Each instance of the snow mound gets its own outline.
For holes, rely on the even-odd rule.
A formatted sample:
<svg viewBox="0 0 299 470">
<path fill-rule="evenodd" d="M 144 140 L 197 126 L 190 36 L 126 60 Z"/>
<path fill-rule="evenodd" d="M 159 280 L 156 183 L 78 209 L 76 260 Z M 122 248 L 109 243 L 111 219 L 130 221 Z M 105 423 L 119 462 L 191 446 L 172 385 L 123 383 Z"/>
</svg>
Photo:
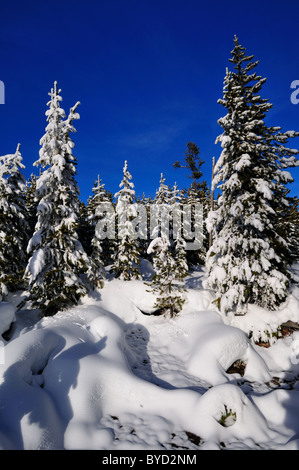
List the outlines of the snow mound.
<svg viewBox="0 0 299 470">
<path fill-rule="evenodd" d="M 267 421 L 254 403 L 237 387 L 231 384 L 224 384 L 213 387 L 204 394 L 199 402 L 197 410 L 200 417 L 200 434 L 210 445 L 214 441 L 215 445 L 220 442 L 224 442 L 238 440 L 242 440 L 244 446 L 250 448 L 254 441 L 261 444 L 275 438 L 275 432 L 269 429 Z"/>
<path fill-rule="evenodd" d="M 246 364 L 245 377 L 248 380 L 263 382 L 270 380 L 271 376 L 266 364 L 262 358 L 258 355 L 248 337 L 243 331 L 235 327 L 228 326 L 219 321 L 210 321 L 198 329 L 197 334 L 193 334 L 192 343 L 189 357 L 187 361 L 187 368 L 190 373 L 202 379 L 210 385 L 216 385 L 234 380 L 236 376 L 226 373 L 230 366 L 238 360 L 242 361 Z"/>
<path fill-rule="evenodd" d="M 0 302 L 0 335 L 1 335 L 7 331 L 15 320 L 15 315 L 16 309 L 12 303 L 6 302 Z"/>
<path fill-rule="evenodd" d="M 299 448 L 299 412 L 299 379 L 299 363 L 291 346 L 299 339 L 297 334 L 278 341 L 269 349 L 257 347 L 242 329 L 225 323 L 220 315 L 209 307 L 210 293 L 201 288 L 201 274 L 196 278 L 194 273 L 190 278 L 184 307 L 179 316 L 170 319 L 160 316 L 144 315 L 137 305 L 141 304 L 150 310 L 154 298 L 142 281 L 108 280 L 100 291 L 83 299 L 79 306 L 40 320 L 35 311 L 16 312 L 16 325 L 5 344 L 5 363 L 0 365 L 0 449 L 130 450 L 218 449 L 224 446 L 231 449 L 286 448 Z M 238 359 L 246 364 L 244 375 L 228 373 L 228 369 Z M 292 381 L 288 390 L 275 390 L 273 383 L 274 374 L 288 387 L 288 380 Z M 291 301 L 287 308 L 296 309 Z M 14 310 L 9 307 L 12 319 Z"/>
</svg>

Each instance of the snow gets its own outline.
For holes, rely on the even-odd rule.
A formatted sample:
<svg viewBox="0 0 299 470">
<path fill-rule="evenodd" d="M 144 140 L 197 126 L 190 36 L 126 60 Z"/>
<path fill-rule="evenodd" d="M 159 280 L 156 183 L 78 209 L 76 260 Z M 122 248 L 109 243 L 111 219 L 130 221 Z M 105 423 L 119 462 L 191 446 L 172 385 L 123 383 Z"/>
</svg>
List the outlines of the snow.
<svg viewBox="0 0 299 470">
<path fill-rule="evenodd" d="M 0 302 L 0 336 L 4 333 L 9 329 L 11 324 L 15 321 L 16 317 L 15 316 L 16 309 L 14 305 L 9 302 Z"/>
<path fill-rule="evenodd" d="M 32 274 L 33 279 L 36 279 L 37 277 L 42 271 L 44 267 L 45 263 L 45 254 L 43 249 L 39 247 L 33 254 L 29 261 L 28 268 Z"/>
<path fill-rule="evenodd" d="M 275 332 L 284 321 L 299 321 L 299 289 L 294 286 L 287 301 L 275 312 L 250 305 L 246 315 L 230 317 L 219 314 L 214 308 L 214 293 L 201 287 L 206 273 L 199 269 L 186 278 L 186 301 L 179 315 L 172 318 L 153 315 L 155 296 L 147 284 L 153 272 L 151 264 L 144 259 L 140 266 L 143 276 L 142 280 L 123 281 L 112 277 L 108 271 L 104 287 L 83 298 L 79 305 L 50 317 L 40 318 L 37 310 L 25 309 L 17 312 L 15 307 L 22 296 L 15 295 L 0 304 L 0 327 L 3 337 L 5 360 L 0 366 L 0 448 L 5 449 L 53 449 L 117 450 L 242 449 L 299 449 L 299 368 L 297 356 L 299 349 L 299 332 L 281 338 L 271 336 L 271 347 L 265 348 L 257 345 L 254 339 L 270 339 L 264 331 Z M 228 369 L 237 359 L 245 364 L 244 376 Z M 197 443 L 190 439 L 190 433 L 200 438 Z"/>
</svg>

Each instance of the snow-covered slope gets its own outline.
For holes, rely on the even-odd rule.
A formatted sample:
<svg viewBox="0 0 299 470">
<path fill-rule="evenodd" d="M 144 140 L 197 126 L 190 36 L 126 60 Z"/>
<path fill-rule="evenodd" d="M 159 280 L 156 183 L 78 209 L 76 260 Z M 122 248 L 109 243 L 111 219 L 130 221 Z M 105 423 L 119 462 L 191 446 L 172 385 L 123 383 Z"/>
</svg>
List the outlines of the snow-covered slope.
<svg viewBox="0 0 299 470">
<path fill-rule="evenodd" d="M 299 369 L 297 357 L 299 338 L 298 332 L 277 340 L 268 348 L 258 346 L 250 339 L 266 329 L 275 331 L 276 321 L 299 320 L 299 290 L 295 288 L 287 303 L 277 312 L 269 312 L 252 307 L 247 317 L 237 317 L 231 321 L 222 317 L 214 310 L 212 293 L 202 288 L 203 271 L 197 271 L 187 279 L 186 302 L 180 315 L 172 319 L 151 315 L 155 298 L 143 281 L 121 281 L 113 279 L 106 281 L 103 289 L 84 299 L 80 305 L 51 317 L 39 319 L 36 311 L 25 310 L 15 313 L 12 307 L 19 299 L 12 297 L 10 304 L 2 304 L 0 314 L 6 323 L 8 318 L 14 321 L 12 329 L 5 337 L 4 355 L 0 369 L 0 444 L 2 449 L 98 449 L 109 450 L 138 449 L 153 450 L 196 449 L 299 449 Z M 229 367 L 238 360 L 246 365 L 244 373 L 229 373 Z M 144 264 L 145 271 L 150 275 L 151 267 Z"/>
</svg>

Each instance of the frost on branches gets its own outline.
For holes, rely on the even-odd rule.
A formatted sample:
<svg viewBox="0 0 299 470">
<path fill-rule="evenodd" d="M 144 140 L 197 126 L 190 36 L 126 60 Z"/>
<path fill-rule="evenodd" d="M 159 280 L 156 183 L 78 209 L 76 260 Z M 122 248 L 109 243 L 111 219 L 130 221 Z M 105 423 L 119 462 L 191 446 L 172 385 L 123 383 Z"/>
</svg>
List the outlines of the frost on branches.
<svg viewBox="0 0 299 470">
<path fill-rule="evenodd" d="M 23 286 L 23 276 L 27 261 L 26 250 L 29 234 L 29 226 L 26 217 L 26 209 L 24 192 L 25 188 L 25 178 L 20 170 L 25 168 L 22 162 L 22 157 L 20 151 L 20 146 L 19 144 L 15 153 L 0 157 L 0 294 L 1 298 L 5 297 L 9 291 L 14 291 Z"/>
<path fill-rule="evenodd" d="M 137 207 L 135 203 L 135 194 L 134 185 L 131 180 L 132 176 L 128 170 L 127 160 L 125 162 L 123 172 L 123 178 L 119 186 L 121 189 L 115 195 L 117 201 L 116 208 L 117 220 L 118 224 L 117 237 L 118 241 L 116 251 L 114 258 L 113 270 L 116 277 L 126 281 L 134 279 L 139 279 L 140 275 L 138 267 L 140 262 L 139 246 L 136 233 L 135 225 L 133 222 L 137 215 Z"/>
<path fill-rule="evenodd" d="M 79 190 L 75 181 L 76 167 L 76 159 L 73 155 L 73 149 L 74 145 L 69 134 L 76 131 L 71 122 L 79 117 L 76 111 L 79 102 L 71 109 L 67 118 L 60 105 L 61 97 L 55 81 L 54 87 L 49 94 L 51 99 L 48 103 L 49 108 L 46 113 L 48 125 L 45 133 L 40 142 L 41 146 L 39 158 L 34 165 L 41 166 L 43 170 L 36 183 L 36 197 L 39 202 L 37 210 L 38 218 L 34 233 L 28 245 L 28 252 L 31 256 L 26 269 L 30 294 L 29 299 L 35 308 L 40 308 L 47 315 L 51 315 L 77 302 L 80 297 L 88 292 L 88 285 L 82 281 L 81 273 L 91 274 L 93 266 L 82 247 L 76 231 L 79 210 L 78 197 Z"/>
<path fill-rule="evenodd" d="M 230 60 L 234 67 L 234 72 L 227 71 L 224 84 L 223 99 L 218 101 L 227 109 L 227 115 L 218 121 L 224 131 L 216 142 L 221 142 L 222 152 L 215 168 L 213 187 L 220 187 L 221 195 L 217 202 L 218 210 L 210 212 L 207 223 L 208 229 L 213 235 L 213 243 L 208 253 L 206 262 L 208 278 L 205 286 L 215 290 L 219 309 L 224 313 L 245 314 L 247 303 L 253 303 L 268 309 L 274 309 L 287 298 L 290 277 L 288 262 L 290 248 L 287 241 L 287 234 L 283 232 L 279 217 L 279 208 L 287 203 L 283 196 L 285 184 L 292 181 L 290 174 L 285 168 L 299 164 L 295 156 L 299 151 L 284 147 L 290 137 L 298 136 L 294 131 L 282 133 L 280 127 L 267 127 L 265 123 L 266 114 L 272 106 L 267 100 L 260 97 L 259 92 L 265 80 L 253 71 L 259 62 L 253 62 L 253 56 L 247 56 L 244 49 L 235 37 L 235 46 Z"/>
</svg>

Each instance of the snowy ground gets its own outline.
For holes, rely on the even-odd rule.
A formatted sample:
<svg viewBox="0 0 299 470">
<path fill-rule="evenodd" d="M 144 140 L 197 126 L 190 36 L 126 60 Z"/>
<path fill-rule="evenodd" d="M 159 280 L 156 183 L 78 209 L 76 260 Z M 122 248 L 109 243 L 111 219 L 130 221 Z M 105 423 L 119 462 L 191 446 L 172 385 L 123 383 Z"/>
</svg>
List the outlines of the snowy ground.
<svg viewBox="0 0 299 470">
<path fill-rule="evenodd" d="M 247 316 L 224 320 L 214 309 L 212 293 L 202 289 L 203 271 L 197 271 L 187 279 L 186 303 L 180 315 L 173 319 L 150 315 L 155 298 L 142 281 L 123 282 L 109 279 L 98 293 L 83 300 L 79 306 L 49 318 L 39 319 L 37 311 L 24 310 L 16 314 L 13 307 L 20 299 L 16 296 L 11 298 L 11 302 L 0 304 L 0 321 L 1 333 L 5 332 L 9 323 L 14 320 L 12 328 L 4 337 L 5 346 L 0 352 L 0 445 L 2 449 L 100 449 L 104 450 L 251 449 L 299 449 L 299 333 L 295 332 L 277 340 L 268 348 L 257 346 L 249 336 L 257 340 L 266 330 L 275 332 L 277 326 L 288 320 L 299 321 L 299 289 L 295 286 L 289 299 L 278 312 L 269 312 L 252 306 Z M 226 372 L 237 359 L 246 365 L 244 374 Z M 143 272 L 150 274 L 149 266 L 143 262 Z"/>
</svg>

